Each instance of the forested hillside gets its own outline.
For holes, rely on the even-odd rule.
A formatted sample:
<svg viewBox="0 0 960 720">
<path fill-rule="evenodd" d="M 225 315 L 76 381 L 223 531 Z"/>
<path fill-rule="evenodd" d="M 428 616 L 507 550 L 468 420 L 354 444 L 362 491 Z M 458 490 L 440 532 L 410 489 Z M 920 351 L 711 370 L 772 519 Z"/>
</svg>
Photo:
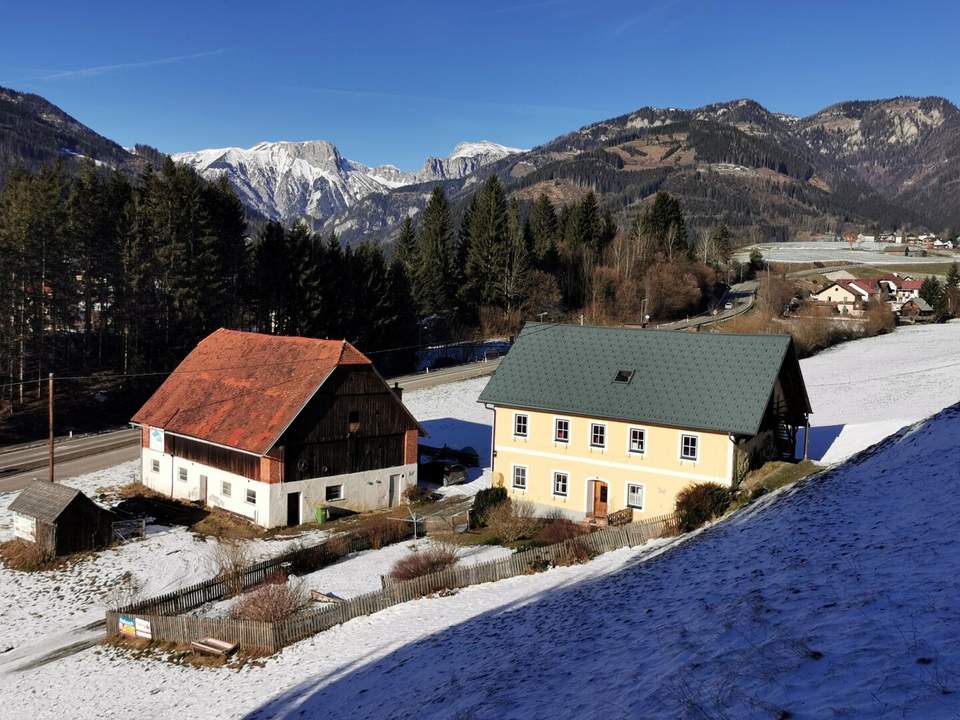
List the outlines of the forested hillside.
<svg viewBox="0 0 960 720">
<path fill-rule="evenodd" d="M 540 192 L 569 199 L 594 190 L 603 208 L 612 210 L 620 226 L 628 226 L 659 189 L 679 197 L 686 210 L 692 232 L 708 229 L 721 217 L 739 244 L 834 232 L 839 228 L 873 226 L 923 228 L 941 233 L 960 224 L 960 111 L 941 98 L 898 98 L 890 100 L 840 104 L 804 119 L 772 113 L 749 99 L 689 110 L 646 108 L 582 128 L 524 153 L 511 156 L 480 170 L 472 183 L 447 188 L 456 207 L 486 175 L 497 174 L 508 191 L 530 202 Z M 388 239 L 396 234 L 395 218 L 423 209 L 424 197 L 387 195 L 368 198 L 369 208 L 355 207 L 328 222 L 348 243 L 361 236 Z"/>
</svg>

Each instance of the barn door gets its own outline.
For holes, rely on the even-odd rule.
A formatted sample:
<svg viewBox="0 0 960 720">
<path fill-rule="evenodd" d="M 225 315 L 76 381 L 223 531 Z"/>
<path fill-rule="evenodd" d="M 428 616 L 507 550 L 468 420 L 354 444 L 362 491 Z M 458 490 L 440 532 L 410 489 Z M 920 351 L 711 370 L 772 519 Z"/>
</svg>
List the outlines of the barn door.
<svg viewBox="0 0 960 720">
<path fill-rule="evenodd" d="M 300 492 L 292 492 L 287 494 L 287 526 L 296 526 L 301 523 L 300 500 Z"/>
</svg>

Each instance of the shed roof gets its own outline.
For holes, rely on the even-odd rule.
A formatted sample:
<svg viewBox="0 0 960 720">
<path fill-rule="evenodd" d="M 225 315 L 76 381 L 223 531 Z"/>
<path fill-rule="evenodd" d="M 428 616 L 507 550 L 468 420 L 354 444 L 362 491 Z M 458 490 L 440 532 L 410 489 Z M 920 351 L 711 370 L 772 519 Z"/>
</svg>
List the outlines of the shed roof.
<svg viewBox="0 0 960 720">
<path fill-rule="evenodd" d="M 34 518 L 43 523 L 53 523 L 67 507 L 77 496 L 82 494 L 78 489 L 47 481 L 35 480 L 22 490 L 12 502 L 9 507 L 11 511 Z"/>
<path fill-rule="evenodd" d="M 268 451 L 334 369 L 344 365 L 373 365 L 369 359 L 345 340 L 325 340 L 234 331 L 221 328 L 203 340 L 186 357 L 134 417 L 133 421 L 202 440 L 262 455 Z"/>
<path fill-rule="evenodd" d="M 786 384 L 795 389 L 796 414 L 811 412 L 790 336 L 701 333 L 528 323 L 480 396 L 481 402 L 554 412 L 748 435 L 757 433 L 775 383 L 782 370 L 792 375 Z M 614 381 L 620 370 L 634 372 L 628 383 Z"/>
</svg>

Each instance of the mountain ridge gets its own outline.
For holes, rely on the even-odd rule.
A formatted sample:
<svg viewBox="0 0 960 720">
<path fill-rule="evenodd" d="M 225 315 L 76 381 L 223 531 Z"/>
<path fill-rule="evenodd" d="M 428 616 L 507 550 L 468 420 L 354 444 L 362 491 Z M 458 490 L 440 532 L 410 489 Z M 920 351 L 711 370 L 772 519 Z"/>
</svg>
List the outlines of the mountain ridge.
<svg viewBox="0 0 960 720">
<path fill-rule="evenodd" d="M 305 217 L 319 230 L 338 232 L 345 243 L 389 241 L 404 218 L 418 214 L 434 186 L 443 186 L 457 213 L 475 186 L 493 173 L 503 180 L 507 191 L 527 201 L 544 191 L 561 204 L 592 189 L 625 229 L 658 189 L 678 196 L 695 233 L 723 218 L 743 243 L 834 232 L 845 226 L 914 227 L 942 231 L 960 228 L 960 110 L 946 98 L 901 96 L 886 99 L 841 101 L 802 117 L 769 110 L 753 99 L 743 98 L 686 109 L 647 106 L 578 128 L 524 151 L 485 141 L 460 143 L 444 158 L 427 157 L 419 170 L 406 171 L 388 163 L 373 167 L 345 158 L 331 141 L 261 142 L 250 148 L 217 148 L 174 155 L 209 177 L 226 175 L 251 213 L 288 222 Z M 100 135 L 41 97 L 0 87 L 0 183 L 16 166 L 32 170 L 58 159 L 70 164 L 83 156 L 133 177 L 163 158 L 161 153 L 140 146 L 132 153 Z"/>
<path fill-rule="evenodd" d="M 305 141 L 262 141 L 249 148 L 229 147 L 178 153 L 171 155 L 175 161 L 189 165 L 207 179 L 225 176 L 245 203 L 270 219 L 287 222 L 304 217 L 320 222 L 352 206 L 372 193 L 384 193 L 397 188 L 429 182 L 464 178 L 485 165 L 522 150 L 487 141 L 460 142 L 446 158 L 428 157 L 419 171 L 408 172 L 389 164 L 370 166 L 345 158 L 334 144 L 325 140 Z"/>
</svg>

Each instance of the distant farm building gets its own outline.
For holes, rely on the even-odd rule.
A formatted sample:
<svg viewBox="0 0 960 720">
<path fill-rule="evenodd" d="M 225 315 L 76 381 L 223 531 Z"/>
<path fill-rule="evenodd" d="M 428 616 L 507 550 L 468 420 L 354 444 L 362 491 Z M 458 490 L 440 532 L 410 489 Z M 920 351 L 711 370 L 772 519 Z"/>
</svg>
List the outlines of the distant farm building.
<svg viewBox="0 0 960 720">
<path fill-rule="evenodd" d="M 199 343 L 132 419 L 142 427 L 141 455 L 143 484 L 167 496 L 205 503 L 243 516 L 266 528 L 299 524 L 313 518 L 317 506 L 361 511 L 398 505 L 403 489 L 417 483 L 418 436 L 425 433 L 401 401 L 398 390 L 391 389 L 374 368 L 370 360 L 346 341 L 273 336 L 220 329 Z"/>
<path fill-rule="evenodd" d="M 114 513 L 99 506 L 79 490 L 57 483 L 35 480 L 18 494 L 9 507 L 14 516 L 14 533 L 17 538 L 37 544 L 43 556 L 50 557 L 106 547 L 112 540 L 112 524 L 115 519 Z"/>
</svg>

